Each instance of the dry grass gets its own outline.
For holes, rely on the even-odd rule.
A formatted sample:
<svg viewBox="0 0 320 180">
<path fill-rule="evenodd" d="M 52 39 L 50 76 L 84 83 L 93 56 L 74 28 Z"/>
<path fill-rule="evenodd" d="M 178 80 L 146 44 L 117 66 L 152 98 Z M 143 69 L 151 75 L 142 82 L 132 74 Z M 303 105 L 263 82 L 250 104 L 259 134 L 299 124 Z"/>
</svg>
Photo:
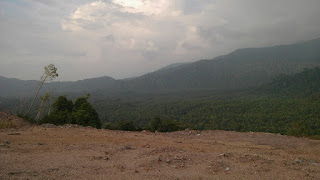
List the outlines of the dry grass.
<svg viewBox="0 0 320 180">
<path fill-rule="evenodd" d="M 2 121 L 4 122 L 0 122 L 0 129 L 6 129 L 17 128 L 16 124 L 15 126 L 13 122 L 9 121 Z"/>
</svg>

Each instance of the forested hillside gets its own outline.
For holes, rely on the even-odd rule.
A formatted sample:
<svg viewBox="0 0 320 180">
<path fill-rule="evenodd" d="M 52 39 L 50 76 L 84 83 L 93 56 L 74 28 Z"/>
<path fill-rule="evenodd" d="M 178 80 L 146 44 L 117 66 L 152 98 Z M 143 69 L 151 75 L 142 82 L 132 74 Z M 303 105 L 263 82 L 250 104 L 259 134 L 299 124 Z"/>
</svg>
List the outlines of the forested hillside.
<svg viewBox="0 0 320 180">
<path fill-rule="evenodd" d="M 152 73 L 147 74 L 124 82 L 128 89 L 141 90 L 162 90 L 201 89 L 221 89 L 225 90 L 230 89 L 239 89 L 243 88 L 256 87 L 269 82 L 274 78 L 281 74 L 293 74 L 301 71 L 305 68 L 311 68 L 320 65 L 320 39 L 314 40 L 292 45 L 288 45 L 260 48 L 239 49 L 225 56 L 220 56 L 210 60 L 201 60 L 193 63 L 183 64 L 174 68 L 160 70 Z"/>
<path fill-rule="evenodd" d="M 279 76 L 273 80 L 273 82 L 262 87 L 261 90 L 270 93 L 277 95 L 286 96 L 299 96 L 308 95 L 319 92 L 320 90 L 320 68 L 316 67 L 318 68 L 309 69 L 305 69 L 303 72 L 292 75 L 283 75 Z"/>
<path fill-rule="evenodd" d="M 50 91 L 62 94 L 83 93 L 95 93 L 106 96 L 120 92 L 143 92 L 168 92 L 186 90 L 227 90 L 244 89 L 252 87 L 257 87 L 269 82 L 274 78 L 281 74 L 288 75 L 303 71 L 304 68 L 312 68 L 320 65 L 320 39 L 313 40 L 291 45 L 286 45 L 262 48 L 257 48 L 239 49 L 227 55 L 221 56 L 208 60 L 202 60 L 191 63 L 180 63 L 167 66 L 159 70 L 139 77 L 117 80 L 109 77 L 105 77 L 89 79 L 73 82 L 59 82 L 47 83 L 42 90 L 46 91 Z M 37 89 L 38 84 L 37 81 L 23 81 L 1 77 L 0 82 L 1 86 L 0 95 L 5 97 L 12 96 L 25 96 L 33 94 L 33 89 Z"/>
</svg>

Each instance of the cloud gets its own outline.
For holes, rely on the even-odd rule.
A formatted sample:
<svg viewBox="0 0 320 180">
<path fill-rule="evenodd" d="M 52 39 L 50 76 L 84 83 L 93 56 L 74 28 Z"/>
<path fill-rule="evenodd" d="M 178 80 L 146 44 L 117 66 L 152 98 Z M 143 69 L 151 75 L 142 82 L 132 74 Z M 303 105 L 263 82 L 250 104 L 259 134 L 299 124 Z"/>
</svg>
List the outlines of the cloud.
<svg viewBox="0 0 320 180">
<path fill-rule="evenodd" d="M 251 0 L 204 0 L 200 1 L 194 0 L 99 0 L 72 0 L 68 1 L 50 0 L 19 0 L 13 1 L 5 0 L 0 2 L 0 75 L 18 77 L 22 72 L 25 79 L 37 79 L 37 75 L 44 65 L 55 62 L 60 68 L 61 80 L 74 80 L 83 78 L 85 73 L 86 78 L 107 75 L 117 78 L 122 78 L 140 75 L 172 63 L 194 61 L 200 59 L 210 58 L 227 53 L 238 48 L 267 46 L 271 45 L 292 43 L 319 37 L 320 27 L 320 0 L 303 1 L 299 0 L 261 1 Z M 24 66 L 13 66 L 20 62 Z M 27 75 L 31 69 L 33 74 Z"/>
</svg>

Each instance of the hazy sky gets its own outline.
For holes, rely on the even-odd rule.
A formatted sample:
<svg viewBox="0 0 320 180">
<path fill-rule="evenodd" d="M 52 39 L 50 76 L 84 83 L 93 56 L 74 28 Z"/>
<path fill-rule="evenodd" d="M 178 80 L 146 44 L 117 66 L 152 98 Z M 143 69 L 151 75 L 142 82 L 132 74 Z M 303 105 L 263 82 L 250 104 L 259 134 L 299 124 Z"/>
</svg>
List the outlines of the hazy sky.
<svg viewBox="0 0 320 180">
<path fill-rule="evenodd" d="M 272 45 L 293 43 L 320 37 L 320 0 L 179 0 L 0 0 L 0 76 L 24 79 L 39 79 L 45 65 L 52 63 L 56 65 L 60 76 L 58 80 L 62 81 L 104 76 L 110 76 L 118 79 L 128 77 L 136 76 L 156 70 L 166 65 L 179 62 L 187 62 L 212 58 L 216 56 L 228 53 L 235 49 L 247 47 L 260 47 Z"/>
</svg>

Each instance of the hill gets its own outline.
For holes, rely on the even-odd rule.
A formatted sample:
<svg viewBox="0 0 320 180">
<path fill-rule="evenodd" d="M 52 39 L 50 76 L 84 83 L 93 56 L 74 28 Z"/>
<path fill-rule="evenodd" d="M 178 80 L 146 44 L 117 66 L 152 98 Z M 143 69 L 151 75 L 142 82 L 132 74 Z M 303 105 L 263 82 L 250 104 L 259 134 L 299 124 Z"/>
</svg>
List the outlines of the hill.
<svg viewBox="0 0 320 180">
<path fill-rule="evenodd" d="M 39 82 L 34 80 L 25 81 L 14 78 L 7 78 L 0 76 L 0 87 L 1 85 L 0 92 L 0 97 L 4 97 L 21 96 L 30 96 L 31 92 L 35 92 L 36 91 L 38 86 L 39 86 Z"/>
<path fill-rule="evenodd" d="M 319 92 L 320 90 L 320 67 L 315 67 L 317 68 L 310 69 L 306 69 L 302 72 L 292 75 L 282 75 L 276 78 L 270 83 L 261 87 L 260 90 L 263 91 L 273 94 L 275 94 L 283 96 L 295 96 L 300 95 L 304 96 Z"/>
<path fill-rule="evenodd" d="M 276 46 L 263 48 L 257 48 L 239 49 L 227 55 L 218 57 L 210 60 L 202 60 L 192 63 L 181 65 L 174 68 L 164 69 L 144 75 L 126 82 L 129 89 L 144 90 L 158 90 L 199 89 L 222 89 L 226 90 L 235 89 L 240 89 L 254 87 L 270 82 L 275 77 L 281 74 L 291 74 L 300 72 L 305 68 L 319 66 L 320 62 L 320 39 L 312 40 L 297 44 Z"/>
<path fill-rule="evenodd" d="M 227 55 L 221 56 L 208 60 L 202 60 L 192 63 L 181 63 L 170 65 L 159 70 L 139 77 L 117 80 L 109 77 L 105 77 L 89 79 L 73 82 L 59 82 L 49 83 L 45 85 L 44 89 L 61 93 L 72 93 L 81 92 L 94 93 L 104 95 L 121 92 L 168 92 L 186 90 L 202 90 L 206 89 L 219 90 L 230 90 L 257 87 L 270 82 L 276 77 L 282 74 L 288 75 L 300 72 L 307 68 L 316 67 L 320 65 L 320 38 L 301 43 L 290 45 L 285 45 L 261 48 L 250 48 L 237 50 Z M 0 90 L 0 96 L 20 96 L 29 95 L 38 88 L 37 81 L 23 81 L 16 79 L 11 79 L 0 77 L 0 83 L 2 88 Z"/>
</svg>

